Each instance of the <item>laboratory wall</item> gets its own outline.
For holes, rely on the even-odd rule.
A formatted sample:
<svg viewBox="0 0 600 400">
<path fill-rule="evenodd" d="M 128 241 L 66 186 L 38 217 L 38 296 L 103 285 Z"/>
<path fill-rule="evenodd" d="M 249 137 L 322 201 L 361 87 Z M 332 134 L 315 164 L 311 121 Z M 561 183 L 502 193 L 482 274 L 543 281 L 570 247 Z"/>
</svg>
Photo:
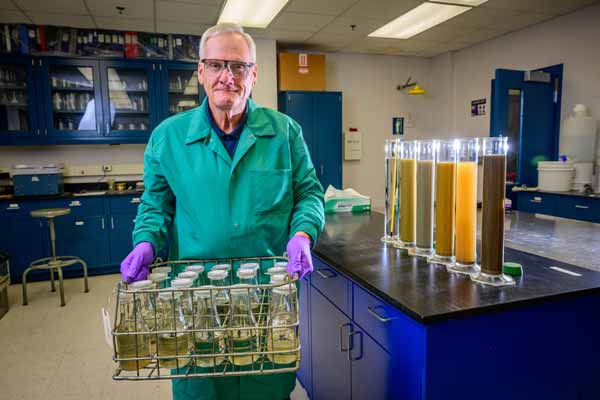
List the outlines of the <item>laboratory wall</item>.
<svg viewBox="0 0 600 400">
<path fill-rule="evenodd" d="M 431 94 L 436 112 L 433 129 L 437 135 L 444 135 L 450 132 L 467 136 L 480 136 L 489 134 L 490 83 L 496 68 L 520 69 L 525 70 L 563 63 L 564 68 L 563 96 L 561 113 L 563 118 L 570 114 L 575 104 L 582 103 L 588 106 L 596 120 L 600 122 L 600 54 L 598 41 L 600 37 L 600 3 L 529 28 L 511 33 L 453 53 L 449 53 L 435 57 L 431 60 L 433 84 Z M 471 100 L 486 98 L 488 108 L 485 116 L 471 117 L 470 110 Z"/>
<path fill-rule="evenodd" d="M 360 160 L 343 162 L 343 184 L 345 188 L 351 187 L 363 194 L 371 196 L 373 209 L 382 210 L 384 205 L 384 162 L 383 153 L 385 140 L 397 137 L 392 135 L 392 117 L 404 117 L 405 130 L 404 139 L 431 137 L 432 102 L 428 95 L 410 96 L 397 90 L 397 86 L 403 83 L 410 77 L 426 88 L 430 88 L 430 60 L 425 58 L 341 53 L 326 53 L 327 91 L 343 91 L 343 119 L 342 127 L 345 133 L 350 128 L 357 128 L 362 134 L 362 156 Z"/>
</svg>

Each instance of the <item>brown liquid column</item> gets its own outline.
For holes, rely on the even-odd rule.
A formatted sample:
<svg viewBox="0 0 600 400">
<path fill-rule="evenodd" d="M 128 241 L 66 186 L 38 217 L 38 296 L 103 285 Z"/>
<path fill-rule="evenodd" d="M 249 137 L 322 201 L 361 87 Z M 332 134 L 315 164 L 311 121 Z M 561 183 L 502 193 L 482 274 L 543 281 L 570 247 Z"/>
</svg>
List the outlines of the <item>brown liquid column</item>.
<svg viewBox="0 0 600 400">
<path fill-rule="evenodd" d="M 506 155 L 483 155 L 483 189 L 482 238 L 481 271 L 487 274 L 500 275 L 502 271 L 504 260 L 504 207 L 505 189 L 506 159 Z"/>
</svg>

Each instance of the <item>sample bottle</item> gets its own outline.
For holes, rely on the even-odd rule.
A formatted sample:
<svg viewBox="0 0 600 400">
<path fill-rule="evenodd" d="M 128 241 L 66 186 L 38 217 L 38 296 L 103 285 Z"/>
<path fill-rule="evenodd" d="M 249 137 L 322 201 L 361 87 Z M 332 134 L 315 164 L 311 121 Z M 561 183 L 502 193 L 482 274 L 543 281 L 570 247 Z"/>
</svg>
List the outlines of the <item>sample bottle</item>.
<svg viewBox="0 0 600 400">
<path fill-rule="evenodd" d="M 141 369 L 147 366 L 150 362 L 150 334 L 138 334 L 137 332 L 148 332 L 149 330 L 142 315 L 140 302 L 137 295 L 135 301 L 133 295 L 128 293 L 119 293 L 118 321 L 115 330 L 116 352 L 118 357 L 122 359 L 131 359 L 129 360 L 120 360 L 119 365 L 122 370 L 133 371 Z"/>
<path fill-rule="evenodd" d="M 435 177 L 434 164 L 437 141 L 432 140 L 416 141 L 417 168 L 416 179 L 416 247 L 410 250 L 408 254 L 426 257 L 431 257 L 434 252 L 434 244 L 433 240 L 434 232 L 434 189 Z"/>
<path fill-rule="evenodd" d="M 213 286 L 202 286 L 201 289 L 208 289 L 194 292 L 196 308 L 195 315 L 195 328 L 200 330 L 193 333 L 194 341 L 194 351 L 196 355 L 213 355 L 210 357 L 195 357 L 196 365 L 203 368 L 212 367 L 222 364 L 225 358 L 222 354 L 225 350 L 224 341 L 224 331 L 221 330 L 222 326 L 221 321 L 217 312 L 215 303 L 213 300 L 215 296 L 211 294 Z"/>
<path fill-rule="evenodd" d="M 235 285 L 231 290 L 231 321 L 229 325 L 232 329 L 229 335 L 229 348 L 230 352 L 235 354 L 232 357 L 232 363 L 237 366 L 249 366 L 258 360 L 258 355 L 251 353 L 256 353 L 259 349 L 258 325 L 252 311 L 248 289 L 246 285 Z M 234 353 L 240 353 L 239 355 Z"/>
<path fill-rule="evenodd" d="M 385 175 L 385 199 L 384 222 L 384 236 L 380 239 L 384 242 L 390 243 L 399 240 L 399 231 L 400 217 L 399 213 L 400 197 L 400 188 L 399 184 L 400 180 L 399 169 L 399 140 L 386 140 L 384 145 L 385 161 L 384 167 Z"/>
<path fill-rule="evenodd" d="M 415 142 L 400 142 L 400 223 L 400 241 L 394 244 L 396 247 L 408 249 L 415 246 L 416 224 L 416 149 Z"/>
<path fill-rule="evenodd" d="M 157 325 L 159 317 L 157 307 L 156 292 L 144 292 L 148 289 L 154 289 L 154 283 L 150 280 L 142 280 L 140 281 L 134 282 L 129 285 L 130 290 L 137 292 L 134 297 L 139 304 L 141 314 L 149 331 L 154 331 Z M 155 335 L 150 335 L 150 349 L 153 354 L 156 347 L 156 339 Z"/>
<path fill-rule="evenodd" d="M 516 281 L 511 277 L 503 274 L 504 254 L 504 204 L 506 185 L 506 158 L 508 146 L 507 137 L 491 137 L 483 139 L 483 199 L 481 243 L 481 272 L 471 276 L 473 281 L 494 286 L 514 285 Z"/>
<path fill-rule="evenodd" d="M 169 279 L 168 280 L 168 275 L 166 273 L 158 272 L 153 272 L 148 275 L 148 278 L 153 282 L 155 290 L 156 289 L 164 289 L 168 287 Z"/>
<path fill-rule="evenodd" d="M 205 284 L 205 278 L 204 276 L 205 266 L 201 264 L 192 264 L 194 265 L 190 265 L 185 268 L 185 271 L 192 271 L 197 273 L 198 275 L 198 286 L 206 285 Z"/>
<path fill-rule="evenodd" d="M 217 264 L 212 267 L 211 271 L 222 270 L 226 272 L 227 274 L 226 279 L 227 277 L 228 285 L 232 285 L 233 283 L 233 278 L 231 275 L 231 271 L 232 267 L 231 264 L 227 263 L 220 263 L 222 264 Z"/>
<path fill-rule="evenodd" d="M 454 255 L 455 227 L 456 189 L 456 175 L 457 143 L 453 139 L 452 141 L 439 141 L 437 150 L 435 179 L 436 183 L 435 192 L 435 253 L 430 261 L 436 263 L 448 265 L 452 265 L 455 259 Z"/>
<path fill-rule="evenodd" d="M 189 329 L 193 328 L 194 320 L 193 321 L 194 307 L 194 301 L 193 292 L 189 290 L 184 291 L 178 292 L 181 294 L 180 301 L 182 309 L 187 325 Z M 174 289 L 189 289 L 193 287 L 193 281 L 190 279 L 182 278 L 178 278 L 171 281 L 171 287 Z"/>
<path fill-rule="evenodd" d="M 252 286 L 252 287 L 248 289 L 249 293 L 252 310 L 256 318 L 258 318 L 260 312 L 261 300 L 262 297 L 260 288 L 254 286 L 258 286 L 258 280 L 255 268 L 241 268 L 237 270 L 237 275 L 239 283 L 243 285 Z"/>
<path fill-rule="evenodd" d="M 215 302 L 218 313 L 222 321 L 225 321 L 228 316 L 230 309 L 230 304 L 229 291 L 226 289 L 221 289 L 216 292 L 215 298 Z M 216 270 L 212 269 L 214 270 L 209 271 L 207 275 L 210 282 L 212 286 L 219 287 L 225 287 L 229 285 L 229 282 L 227 278 L 228 272 L 224 270 Z"/>
<path fill-rule="evenodd" d="M 457 166 L 456 189 L 456 221 L 455 244 L 455 253 L 456 261 L 454 265 L 448 266 L 448 270 L 454 272 L 468 274 L 479 272 L 479 267 L 476 263 L 477 208 L 477 167 L 479 146 L 479 142 L 477 138 L 472 139 L 462 139 L 457 141 Z"/>
<path fill-rule="evenodd" d="M 159 292 L 158 299 L 161 318 L 157 328 L 158 339 L 157 344 L 157 359 L 161 368 L 181 368 L 187 366 L 190 361 L 190 340 L 189 333 L 187 329 L 187 323 L 182 306 L 182 299 L 183 293 L 179 291 Z"/>
<path fill-rule="evenodd" d="M 171 279 L 175 278 L 171 268 L 172 267 L 166 266 L 162 266 L 160 267 L 156 267 L 151 270 L 152 273 L 164 273 L 167 275 L 167 279 L 165 283 L 166 287 L 170 286 Z"/>
<path fill-rule="evenodd" d="M 266 339 L 268 352 L 289 350 L 289 352 L 269 354 L 267 356 L 269 360 L 276 364 L 289 364 L 294 363 L 299 360 L 298 316 L 296 288 L 294 283 L 289 283 L 273 288 L 270 304 L 270 321 Z"/>
<path fill-rule="evenodd" d="M 199 285 L 199 280 L 198 273 L 194 271 L 187 271 L 186 269 L 186 271 L 179 273 L 177 277 L 178 278 L 188 279 L 192 281 L 192 287 L 198 287 Z"/>
</svg>

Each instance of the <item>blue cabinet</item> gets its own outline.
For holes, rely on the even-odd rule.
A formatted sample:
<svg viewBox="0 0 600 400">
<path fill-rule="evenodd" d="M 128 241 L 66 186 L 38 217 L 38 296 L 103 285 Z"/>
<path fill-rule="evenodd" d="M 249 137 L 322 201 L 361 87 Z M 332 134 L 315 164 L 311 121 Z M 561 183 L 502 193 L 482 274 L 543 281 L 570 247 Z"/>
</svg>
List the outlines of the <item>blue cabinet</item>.
<svg viewBox="0 0 600 400">
<path fill-rule="evenodd" d="M 90 270 L 100 268 L 109 264 L 109 247 L 106 223 L 104 216 L 75 216 L 69 215 L 63 217 L 57 218 L 55 222 L 55 227 L 57 234 L 57 243 L 56 250 L 58 255 L 73 255 L 78 256 L 83 259 L 87 263 Z"/>
<path fill-rule="evenodd" d="M 395 372 L 392 367 L 392 356 L 388 353 L 364 332 L 356 329 L 352 336 L 352 349 L 350 353 L 352 378 L 352 400 L 359 400 L 384 399 L 409 399 L 415 397 L 401 396 L 398 392 L 399 384 L 398 380 L 403 377 Z"/>
<path fill-rule="evenodd" d="M 199 106 L 205 97 L 205 93 L 203 87 L 198 81 L 197 68 L 197 64 L 193 63 L 176 61 L 164 62 L 159 64 L 160 80 L 160 93 L 158 97 L 161 104 L 161 120 L 173 115 Z"/>
<path fill-rule="evenodd" d="M 304 137 L 319 179 L 325 190 L 330 184 L 338 188 L 342 188 L 342 92 L 335 92 L 288 91 L 279 93 L 279 110 L 297 121 L 302 128 Z"/>
<path fill-rule="evenodd" d="M 524 211 L 532 213 L 537 213 L 549 215 L 556 215 L 557 204 L 556 200 L 556 196 L 534 192 L 518 192 L 518 197 L 517 206 L 519 211 Z"/>
<path fill-rule="evenodd" d="M 132 249 L 132 233 L 135 226 L 136 213 L 117 213 L 110 216 L 110 264 L 115 265 L 119 265 Z"/>
<path fill-rule="evenodd" d="M 29 265 L 31 261 L 47 256 L 48 252 L 48 243 L 43 240 L 44 236 L 42 221 L 38 219 L 33 219 L 27 215 L 1 215 L 2 223 L 2 231 L 0 234 L 0 248 L 9 254 L 11 264 L 10 273 L 10 278 L 12 283 L 20 283 L 22 273 Z M 49 279 L 48 272 L 36 271 L 30 275 L 34 279 Z"/>
<path fill-rule="evenodd" d="M 579 196 L 564 194 L 553 194 L 541 192 L 522 192 L 517 192 L 517 210 L 523 211 L 579 220 L 600 223 L 600 198 Z"/>
</svg>

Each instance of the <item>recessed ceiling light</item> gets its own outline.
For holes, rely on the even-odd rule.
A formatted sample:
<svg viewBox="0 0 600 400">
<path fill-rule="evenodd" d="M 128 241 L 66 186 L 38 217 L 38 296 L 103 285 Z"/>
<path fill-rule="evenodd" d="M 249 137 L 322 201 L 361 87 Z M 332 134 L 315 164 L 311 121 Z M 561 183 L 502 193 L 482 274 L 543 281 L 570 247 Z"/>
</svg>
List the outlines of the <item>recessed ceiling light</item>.
<svg viewBox="0 0 600 400">
<path fill-rule="evenodd" d="M 446 1 L 442 0 L 438 1 L 434 0 L 431 0 L 431 2 L 436 3 L 452 4 L 457 5 L 463 5 L 468 6 L 475 7 L 487 2 L 489 0 L 450 0 Z"/>
<path fill-rule="evenodd" d="M 423 3 L 373 32 L 367 36 L 375 37 L 403 39 L 407 39 L 465 12 L 471 9 L 471 7 L 445 4 L 431 3 Z"/>
<path fill-rule="evenodd" d="M 281 10 L 288 0 L 228 0 L 219 18 L 218 22 L 232 22 L 237 23 L 245 27 L 258 28 L 266 28 L 269 24 Z"/>
</svg>

